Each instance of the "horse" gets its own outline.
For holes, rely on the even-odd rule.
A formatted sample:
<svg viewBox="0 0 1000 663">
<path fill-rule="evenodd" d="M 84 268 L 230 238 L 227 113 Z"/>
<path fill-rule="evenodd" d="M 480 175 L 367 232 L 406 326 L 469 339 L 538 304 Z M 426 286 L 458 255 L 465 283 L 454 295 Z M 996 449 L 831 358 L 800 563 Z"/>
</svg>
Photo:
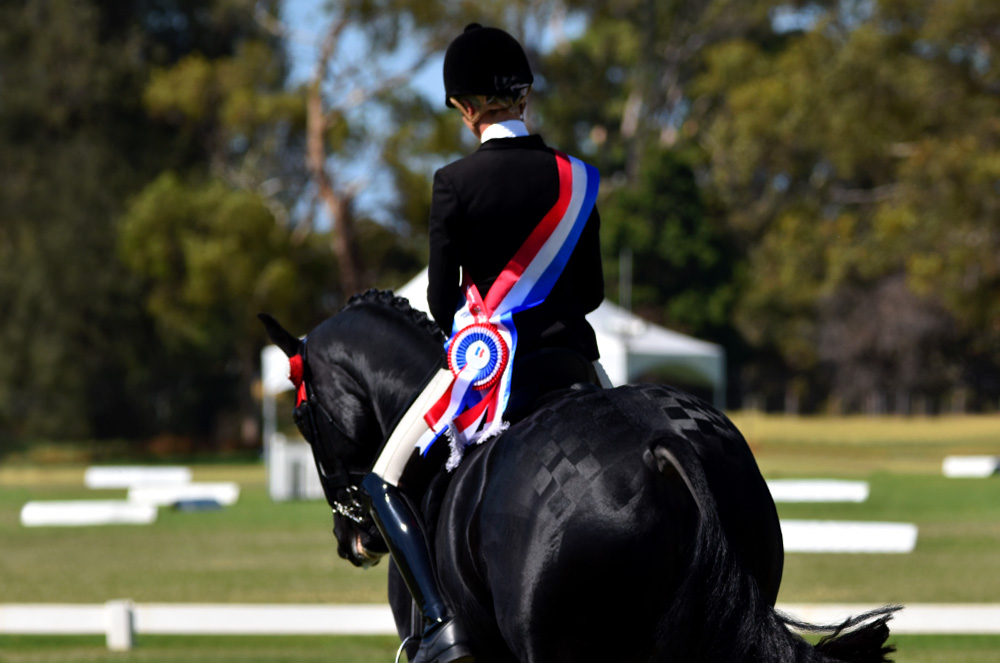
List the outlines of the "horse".
<svg viewBox="0 0 1000 663">
<path fill-rule="evenodd" d="M 500 436 L 468 450 L 455 471 L 443 470 L 446 440 L 436 441 L 426 458 L 412 460 L 399 485 L 423 514 L 443 595 L 462 621 L 479 663 L 700 662 L 888 662 L 888 622 L 897 606 L 886 606 L 829 628 L 800 623 L 774 609 L 784 565 L 782 539 L 775 505 L 746 441 L 725 415 L 707 403 L 671 386 L 645 384 L 606 389 L 576 386 L 545 395 Z M 299 340 L 268 315 L 261 315 L 270 337 L 290 357 L 303 356 L 305 385 L 312 408 L 307 415 L 314 434 L 308 435 L 327 498 L 333 508 L 338 554 L 357 566 L 369 566 L 388 552 L 356 489 L 395 425 L 431 375 L 444 365 L 444 335 L 430 319 L 387 290 L 353 296 L 344 308 Z M 395 569 L 390 565 L 389 600 L 401 639 L 412 658 L 419 616 Z M 795 631 L 819 631 L 827 635 L 814 646 Z"/>
</svg>

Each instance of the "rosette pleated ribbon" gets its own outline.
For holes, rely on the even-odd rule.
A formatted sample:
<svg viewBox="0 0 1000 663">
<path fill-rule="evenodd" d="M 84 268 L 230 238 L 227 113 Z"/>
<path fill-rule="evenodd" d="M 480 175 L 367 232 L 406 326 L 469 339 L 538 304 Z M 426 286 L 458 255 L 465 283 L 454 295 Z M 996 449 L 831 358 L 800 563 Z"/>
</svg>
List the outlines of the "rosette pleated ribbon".
<svg viewBox="0 0 1000 663">
<path fill-rule="evenodd" d="M 569 260 L 596 202 L 599 180 L 597 169 L 574 157 L 556 151 L 559 180 L 559 198 L 503 270 L 483 298 L 463 269 L 463 291 L 466 299 L 455 314 L 452 334 L 446 346 L 453 382 L 423 417 L 429 429 L 416 443 L 423 454 L 447 430 L 452 451 L 447 468 L 456 467 L 466 446 L 483 442 L 506 429 L 503 416 L 509 398 L 513 361 L 517 346 L 517 333 L 513 320 L 515 314 L 538 305 L 547 297 Z"/>
</svg>

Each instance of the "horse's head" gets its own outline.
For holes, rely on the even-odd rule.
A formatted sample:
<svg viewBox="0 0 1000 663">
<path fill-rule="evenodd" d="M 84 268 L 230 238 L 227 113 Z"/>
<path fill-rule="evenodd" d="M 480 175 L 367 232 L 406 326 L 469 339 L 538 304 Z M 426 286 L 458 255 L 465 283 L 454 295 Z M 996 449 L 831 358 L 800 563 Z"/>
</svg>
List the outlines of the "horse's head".
<svg viewBox="0 0 1000 663">
<path fill-rule="evenodd" d="M 290 376 L 297 389 L 294 418 L 304 438 L 310 443 L 326 498 L 334 512 L 334 533 L 338 541 L 338 554 L 358 566 L 371 566 L 388 550 L 368 513 L 358 487 L 375 460 L 397 420 L 430 373 L 441 364 L 443 335 L 428 319 L 388 292 L 371 291 L 353 298 L 344 309 L 312 330 L 305 340 L 299 340 L 268 315 L 260 315 L 272 341 L 290 358 Z"/>
</svg>

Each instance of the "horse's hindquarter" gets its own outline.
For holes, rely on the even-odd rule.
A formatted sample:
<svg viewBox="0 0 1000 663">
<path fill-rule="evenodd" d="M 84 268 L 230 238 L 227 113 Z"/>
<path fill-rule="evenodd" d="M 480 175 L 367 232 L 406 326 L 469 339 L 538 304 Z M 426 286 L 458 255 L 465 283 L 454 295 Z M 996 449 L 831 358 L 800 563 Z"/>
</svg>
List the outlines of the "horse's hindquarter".
<svg viewBox="0 0 1000 663">
<path fill-rule="evenodd" d="M 744 438 L 728 419 L 716 409 L 678 390 L 644 386 L 636 388 L 638 394 L 666 415 L 660 422 L 668 428 L 659 434 L 672 434 L 684 439 L 698 455 L 726 537 L 749 574 L 754 578 L 764 600 L 773 606 L 777 598 L 783 569 L 783 544 L 777 512 L 772 497 Z"/>
<path fill-rule="evenodd" d="M 663 476 L 642 456 L 662 435 L 676 435 L 676 412 L 669 416 L 662 400 L 680 392 L 654 387 L 575 394 L 537 412 L 490 446 L 470 456 L 456 474 L 439 529 L 438 549 L 445 572 L 442 579 L 457 609 L 473 626 L 495 622 L 499 627 L 489 638 L 501 637 L 519 661 L 648 660 L 661 614 L 665 613 L 684 570 L 697 518 L 694 502 L 679 476 Z M 698 451 L 708 461 L 722 450 L 742 464 L 753 458 L 725 450 L 726 443 L 714 448 L 711 442 Z"/>
</svg>

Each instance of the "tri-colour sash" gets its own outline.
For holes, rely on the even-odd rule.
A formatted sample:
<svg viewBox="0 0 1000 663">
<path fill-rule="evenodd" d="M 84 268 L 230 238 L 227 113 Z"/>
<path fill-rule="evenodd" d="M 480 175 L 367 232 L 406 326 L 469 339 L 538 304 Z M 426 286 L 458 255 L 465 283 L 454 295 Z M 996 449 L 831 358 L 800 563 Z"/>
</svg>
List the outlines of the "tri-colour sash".
<svg viewBox="0 0 1000 663">
<path fill-rule="evenodd" d="M 451 385 L 423 417 L 430 429 L 417 443 L 423 453 L 447 429 L 452 443 L 452 457 L 449 461 L 449 469 L 456 465 L 465 446 L 481 442 L 501 432 L 505 427 L 502 418 L 510 393 L 511 368 L 517 344 L 517 335 L 512 315 L 540 304 L 546 298 L 567 264 L 595 204 L 599 180 L 596 168 L 560 152 L 555 152 L 559 178 L 559 195 L 556 203 L 535 228 L 483 297 L 463 269 L 464 303 L 456 312 L 451 336 L 446 346 L 449 367 L 453 375 Z"/>
</svg>

